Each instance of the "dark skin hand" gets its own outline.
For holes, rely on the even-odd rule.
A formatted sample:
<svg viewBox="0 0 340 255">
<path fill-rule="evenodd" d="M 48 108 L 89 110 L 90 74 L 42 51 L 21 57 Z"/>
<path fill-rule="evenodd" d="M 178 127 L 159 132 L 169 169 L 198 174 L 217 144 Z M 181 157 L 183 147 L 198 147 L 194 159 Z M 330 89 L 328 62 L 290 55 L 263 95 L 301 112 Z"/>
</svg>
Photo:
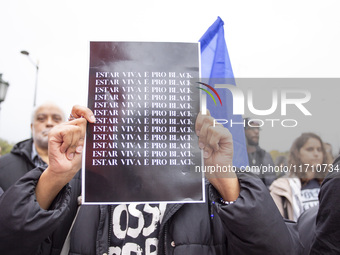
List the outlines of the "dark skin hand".
<svg viewBox="0 0 340 255">
<path fill-rule="evenodd" d="M 47 210 L 59 192 L 74 176 L 81 169 L 81 161 L 87 122 L 94 123 L 95 119 L 92 111 L 85 107 L 76 105 L 72 109 L 71 113 L 75 119 L 65 123 L 56 126 L 49 132 L 49 142 L 48 146 L 49 166 L 42 174 L 38 182 L 36 189 L 36 195 L 38 203 L 42 208 Z M 199 114 L 196 120 L 196 133 L 199 137 L 199 146 L 203 151 L 205 166 L 232 166 L 233 148 L 232 136 L 228 130 L 220 125 L 213 127 L 214 120 L 211 116 Z M 239 195 L 240 189 L 238 180 L 236 174 L 232 172 L 226 172 L 220 173 L 216 172 L 214 173 L 206 173 L 206 176 L 210 182 L 218 191 L 225 201 L 235 201 Z"/>
<path fill-rule="evenodd" d="M 91 110 L 85 107 L 79 106 L 74 106 L 72 109 L 72 114 L 76 119 L 56 126 L 50 131 L 48 149 L 49 165 L 45 171 L 42 174 L 37 184 L 36 193 L 37 200 L 42 209 L 48 209 L 54 199 L 60 191 L 74 176 L 81 168 L 81 161 L 87 122 L 94 123 L 95 119 Z"/>
<path fill-rule="evenodd" d="M 205 166 L 214 166 L 217 170 L 217 166 L 223 167 L 224 166 L 232 170 L 233 144 L 232 136 L 228 129 L 219 124 L 214 127 L 214 119 L 208 114 L 206 115 L 199 114 L 195 122 L 196 133 L 199 138 L 199 146 L 203 151 L 204 162 Z M 209 181 L 217 190 L 225 201 L 234 201 L 238 198 L 240 190 L 238 179 L 235 173 L 231 171 L 227 172 L 216 172 L 218 171 L 210 173 L 206 172 L 206 176 Z"/>
</svg>

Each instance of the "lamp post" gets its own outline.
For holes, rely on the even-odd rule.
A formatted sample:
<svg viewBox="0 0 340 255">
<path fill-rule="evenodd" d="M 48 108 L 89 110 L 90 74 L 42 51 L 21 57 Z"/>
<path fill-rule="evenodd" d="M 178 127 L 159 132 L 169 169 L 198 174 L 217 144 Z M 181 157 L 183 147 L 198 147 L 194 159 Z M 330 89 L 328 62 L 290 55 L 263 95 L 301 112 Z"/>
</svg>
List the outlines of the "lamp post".
<svg viewBox="0 0 340 255">
<path fill-rule="evenodd" d="M 2 74 L 0 72 L 0 106 L 1 104 L 4 100 L 5 100 L 8 87 L 9 87 L 9 83 L 4 81 L 2 78 Z"/>
<path fill-rule="evenodd" d="M 37 106 L 36 105 L 36 99 L 37 89 L 38 79 L 39 63 L 38 61 L 34 62 L 30 56 L 29 52 L 24 50 L 20 52 L 22 54 L 27 56 L 31 63 L 35 66 L 36 70 L 35 84 L 34 95 L 33 107 Z"/>
</svg>

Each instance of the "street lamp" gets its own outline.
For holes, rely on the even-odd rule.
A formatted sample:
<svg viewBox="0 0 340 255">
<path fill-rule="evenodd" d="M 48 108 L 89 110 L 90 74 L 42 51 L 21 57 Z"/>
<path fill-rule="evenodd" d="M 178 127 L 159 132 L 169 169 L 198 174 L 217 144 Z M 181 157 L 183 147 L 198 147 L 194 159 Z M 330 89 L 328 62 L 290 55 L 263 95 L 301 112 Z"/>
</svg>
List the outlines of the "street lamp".
<svg viewBox="0 0 340 255">
<path fill-rule="evenodd" d="M 36 105 L 36 97 L 37 91 L 38 77 L 39 65 L 38 61 L 36 62 L 34 62 L 30 56 L 29 52 L 24 50 L 20 52 L 22 54 L 27 56 L 31 63 L 35 66 L 36 70 L 35 84 L 34 97 L 33 107 L 37 106 Z"/>
<path fill-rule="evenodd" d="M 1 104 L 5 99 L 8 87 L 9 87 L 9 83 L 4 81 L 2 78 L 2 74 L 0 72 L 0 106 Z"/>
</svg>

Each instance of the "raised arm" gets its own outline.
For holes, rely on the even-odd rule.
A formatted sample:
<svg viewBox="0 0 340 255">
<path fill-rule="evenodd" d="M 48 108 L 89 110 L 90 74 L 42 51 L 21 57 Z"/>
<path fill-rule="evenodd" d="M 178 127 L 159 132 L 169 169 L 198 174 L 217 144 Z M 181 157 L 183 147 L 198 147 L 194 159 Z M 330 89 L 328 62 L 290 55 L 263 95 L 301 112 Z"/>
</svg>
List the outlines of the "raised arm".
<svg viewBox="0 0 340 255">
<path fill-rule="evenodd" d="M 79 195 L 80 181 L 78 178 L 74 178 L 71 185 L 67 184 L 79 170 L 81 166 L 81 154 L 85 133 L 86 121 L 94 122 L 92 111 L 85 107 L 75 106 L 72 110 L 72 115 L 76 117 L 67 123 L 56 126 L 51 131 L 49 135 L 49 165 L 48 169 L 38 168 L 32 169 L 24 175 L 4 192 L 0 197 L 0 254 L 14 255 L 19 254 L 40 254 L 51 249 L 51 245 L 58 249 L 66 236 L 76 211 L 77 196 Z"/>
<path fill-rule="evenodd" d="M 74 106 L 71 115 L 74 119 L 62 124 L 58 125 L 51 130 L 49 134 L 48 154 L 49 158 L 49 166 L 42 174 L 37 184 L 36 193 L 37 200 L 42 209 L 48 209 L 51 204 L 61 189 L 71 180 L 81 167 L 81 158 L 83 149 L 86 126 L 86 121 L 93 122 L 95 121 L 92 111 L 87 108 L 79 106 Z"/>
<path fill-rule="evenodd" d="M 199 139 L 199 146 L 203 151 L 204 162 L 205 166 L 210 166 L 216 171 L 212 172 L 206 172 L 206 176 L 209 181 L 217 190 L 225 201 L 234 201 L 238 198 L 240 191 L 239 181 L 236 175 L 232 170 L 233 144 L 232 136 L 228 129 L 219 124 L 214 125 L 214 118 L 208 115 L 199 114 L 196 120 L 195 129 Z M 220 171 L 219 169 L 224 169 L 224 171 Z"/>
<path fill-rule="evenodd" d="M 196 132 L 199 137 L 199 146 L 203 151 L 205 167 L 211 166 L 215 171 L 210 173 L 206 171 L 206 176 L 211 184 L 215 187 L 222 199 L 229 202 L 236 201 L 232 204 L 215 202 L 219 199 L 212 193 L 213 202 L 215 214 L 219 216 L 221 220 L 228 237 L 228 254 L 273 254 L 296 255 L 301 254 L 301 246 L 295 224 L 285 223 L 270 195 L 267 188 L 257 176 L 237 170 L 232 166 L 233 150 L 233 146 L 232 137 L 229 131 L 221 125 L 214 125 L 214 119 L 209 116 L 198 115 L 196 122 Z"/>
</svg>

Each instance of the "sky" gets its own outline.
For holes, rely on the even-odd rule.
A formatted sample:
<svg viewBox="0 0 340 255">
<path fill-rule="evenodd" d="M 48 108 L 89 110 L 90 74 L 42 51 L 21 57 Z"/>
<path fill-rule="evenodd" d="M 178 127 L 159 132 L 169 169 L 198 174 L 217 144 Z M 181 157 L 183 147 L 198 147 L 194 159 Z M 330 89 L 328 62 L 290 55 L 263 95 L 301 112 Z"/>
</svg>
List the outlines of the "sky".
<svg viewBox="0 0 340 255">
<path fill-rule="evenodd" d="M 33 107 L 34 88 L 36 76 L 35 67 L 25 55 L 19 53 L 23 50 L 30 52 L 31 60 L 39 65 L 37 97 L 37 105 L 49 101 L 55 102 L 61 106 L 67 116 L 74 104 L 87 105 L 89 41 L 142 41 L 197 42 L 219 15 L 224 22 L 225 37 L 235 78 L 340 78 L 339 62 L 340 56 L 340 16 L 338 12 L 340 5 L 338 0 L 297 0 L 276 1 L 266 0 L 242 0 L 238 1 L 222 0 L 203 1 L 199 0 L 174 0 L 168 1 L 136 0 L 116 1 L 112 0 L 80 1 L 13 0 L 0 2 L 1 13 L 0 18 L 1 35 L 0 46 L 0 72 L 10 84 L 6 99 L 0 106 L 0 138 L 14 143 L 30 137 L 30 120 Z M 332 143 L 334 151 L 338 152 L 340 143 L 339 121 L 335 117 L 338 104 L 335 96 L 340 90 L 334 81 L 332 87 L 321 87 L 312 97 L 320 114 L 312 116 L 311 121 L 291 130 L 281 130 L 279 134 L 265 128 L 261 132 L 260 146 L 268 150 L 289 151 L 292 140 L 304 131 L 312 131 L 318 133 L 326 141 Z"/>
</svg>

